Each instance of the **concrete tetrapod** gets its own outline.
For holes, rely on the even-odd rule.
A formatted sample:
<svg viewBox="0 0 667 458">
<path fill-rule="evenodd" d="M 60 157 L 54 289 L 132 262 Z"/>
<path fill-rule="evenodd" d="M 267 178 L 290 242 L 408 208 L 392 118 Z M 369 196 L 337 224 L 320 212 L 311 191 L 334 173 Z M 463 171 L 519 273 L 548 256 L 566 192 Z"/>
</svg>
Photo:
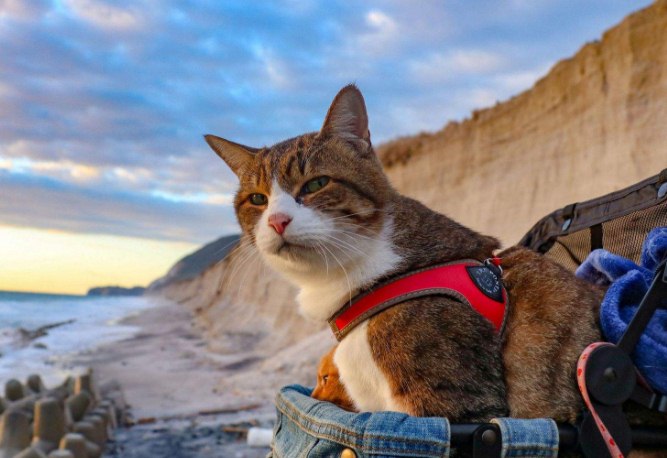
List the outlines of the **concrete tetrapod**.
<svg viewBox="0 0 667 458">
<path fill-rule="evenodd" d="M 101 456 L 103 443 L 98 441 L 99 438 L 95 427 L 92 423 L 86 421 L 82 421 L 74 424 L 74 431 L 86 439 L 86 447 L 89 458 L 97 458 Z"/>
<path fill-rule="evenodd" d="M 83 391 L 76 394 L 69 396 L 66 401 L 66 404 L 69 409 L 72 416 L 73 421 L 76 422 L 81 421 L 84 417 L 88 409 L 91 404 L 91 397 L 87 392 Z"/>
<path fill-rule="evenodd" d="M 118 414 L 115 406 L 112 400 L 106 399 L 99 403 L 98 408 L 106 408 L 109 414 L 109 419 L 111 428 L 115 430 L 118 426 Z"/>
<path fill-rule="evenodd" d="M 48 458 L 75 458 L 71 451 L 67 450 L 53 450 L 48 456 Z"/>
<path fill-rule="evenodd" d="M 87 453 L 88 458 L 100 458 L 102 454 L 102 448 L 96 444 L 89 440 L 85 440 L 85 445 Z"/>
<path fill-rule="evenodd" d="M 74 423 L 71 412 L 67 405 L 65 404 L 64 400 L 60 400 L 59 403 L 63 411 L 65 419 L 65 428 L 66 432 L 72 430 Z"/>
<path fill-rule="evenodd" d="M 108 409 L 101 407 L 96 407 L 90 414 L 91 417 L 99 416 L 103 421 L 104 427 L 106 434 L 106 440 L 113 439 L 113 429 L 111 416 Z"/>
<path fill-rule="evenodd" d="M 104 437 L 102 433 L 92 422 L 86 420 L 76 423 L 74 426 L 74 431 L 81 434 L 85 437 L 90 441 L 101 447 L 104 445 Z"/>
<path fill-rule="evenodd" d="M 88 453 L 88 458 L 100 458 L 102 455 L 102 447 L 88 440 L 86 440 L 86 450 Z"/>
<path fill-rule="evenodd" d="M 85 417 L 85 421 L 92 423 L 97 430 L 99 435 L 102 439 L 102 445 L 106 443 L 109 438 L 105 419 L 97 414 L 91 414 Z"/>
<path fill-rule="evenodd" d="M 88 393 L 91 397 L 93 404 L 97 400 L 96 391 L 95 391 L 92 377 L 92 373 L 88 372 L 89 373 L 82 374 L 76 377 L 74 387 L 74 393 L 77 394 L 84 391 Z"/>
<path fill-rule="evenodd" d="M 21 399 L 25 396 L 25 392 L 23 386 L 19 380 L 15 379 L 11 379 L 6 382 L 5 387 L 5 398 L 9 401 L 16 401 Z"/>
<path fill-rule="evenodd" d="M 33 446 L 46 453 L 56 449 L 61 439 L 66 434 L 66 421 L 64 412 L 57 400 L 50 398 L 45 398 L 38 401 L 35 406 L 34 434 L 33 441 Z"/>
<path fill-rule="evenodd" d="M 62 384 L 54 388 L 47 390 L 45 395 L 62 401 L 72 394 L 74 389 L 74 381 L 72 377 L 68 377 Z"/>
<path fill-rule="evenodd" d="M 0 423 L 0 458 L 12 458 L 17 454 L 29 446 L 31 441 L 32 433 L 28 416 L 19 411 L 8 411 L 1 416 Z"/>
<path fill-rule="evenodd" d="M 39 374 L 32 374 L 28 376 L 26 382 L 26 386 L 31 392 L 36 394 L 43 393 L 47 390 Z"/>
<path fill-rule="evenodd" d="M 35 396 L 32 395 L 7 404 L 7 411 L 20 411 L 28 416 L 31 422 L 33 420 L 36 400 Z"/>
<path fill-rule="evenodd" d="M 84 436 L 80 434 L 76 433 L 67 433 L 61 440 L 59 445 L 59 449 L 63 450 L 67 450 L 71 452 L 74 458 L 90 458 L 86 445 L 86 440 Z"/>
<path fill-rule="evenodd" d="M 36 447 L 31 447 L 24 450 L 20 453 L 14 456 L 13 458 L 47 458 L 47 455 Z"/>
</svg>

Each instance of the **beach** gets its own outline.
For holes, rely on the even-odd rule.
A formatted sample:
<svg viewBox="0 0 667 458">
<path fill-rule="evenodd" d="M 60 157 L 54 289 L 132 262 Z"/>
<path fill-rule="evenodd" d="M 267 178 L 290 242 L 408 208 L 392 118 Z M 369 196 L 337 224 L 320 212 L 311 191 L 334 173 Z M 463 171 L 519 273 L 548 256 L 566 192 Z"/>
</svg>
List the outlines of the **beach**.
<svg viewBox="0 0 667 458">
<path fill-rule="evenodd" d="M 265 456 L 269 448 L 250 448 L 245 443 L 245 433 L 250 426 L 271 428 L 275 415 L 270 396 L 252 396 L 252 391 L 220 390 L 221 382 L 233 372 L 239 356 L 220 355 L 209 351 L 188 310 L 179 304 L 159 298 L 110 298 L 93 300 L 77 298 L 48 299 L 37 306 L 38 296 L 35 302 L 23 302 L 24 308 L 45 308 L 53 312 L 37 320 L 34 311 L 26 312 L 27 317 L 16 317 L 21 306 L 17 301 L 10 305 L 14 321 L 8 319 L 10 307 L 6 304 L 5 313 L 0 315 L 5 335 L 13 335 L 11 329 L 33 329 L 44 325 L 44 319 L 59 323 L 76 320 L 47 330 L 45 335 L 19 347 L 11 347 L 6 340 L 1 365 L 3 383 L 10 378 L 25 379 L 29 373 L 40 373 L 49 387 L 59 383 L 67 374 L 80 373 L 90 367 L 99 385 L 120 385 L 127 408 L 129 426 L 118 429 L 104 456 L 119 457 L 171 456 L 176 457 L 234 456 L 245 457 Z M 84 317 L 83 311 L 92 309 L 91 318 Z M 70 318 L 70 314 L 78 314 L 79 318 Z"/>
<path fill-rule="evenodd" d="M 137 425 L 117 431 L 115 442 L 105 456 L 141 457 L 146 456 L 211 457 L 215 456 L 264 457 L 269 448 L 250 448 L 245 443 L 245 432 L 250 426 L 272 427 L 275 411 L 270 399 L 262 398 L 236 391 L 221 392 L 218 387 L 229 371 L 228 366 L 236 361 L 236 357 L 220 355 L 210 352 L 200 333 L 193 324 L 189 311 L 180 305 L 163 299 L 155 299 L 155 306 L 120 321 L 122 325 L 139 329 L 134 335 L 72 357 L 70 361 L 71 365 L 91 367 L 99 380 L 115 380 L 120 384 L 129 408 L 130 418 Z"/>
<path fill-rule="evenodd" d="M 164 300 L 157 300 L 153 307 L 122 320 L 121 324 L 138 329 L 134 335 L 112 343 L 103 345 L 72 357 L 69 363 L 75 366 L 91 367 L 100 380 L 117 380 L 123 388 L 127 401 L 132 407 L 133 417 L 137 420 L 151 418 L 178 417 L 219 410 L 247 409 L 247 406 L 257 404 L 257 399 L 236 396 L 232 393 L 219 393 L 216 386 L 224 375 L 224 366 L 234 359 L 209 352 L 197 329 L 192 325 L 190 313 L 183 306 Z"/>
</svg>

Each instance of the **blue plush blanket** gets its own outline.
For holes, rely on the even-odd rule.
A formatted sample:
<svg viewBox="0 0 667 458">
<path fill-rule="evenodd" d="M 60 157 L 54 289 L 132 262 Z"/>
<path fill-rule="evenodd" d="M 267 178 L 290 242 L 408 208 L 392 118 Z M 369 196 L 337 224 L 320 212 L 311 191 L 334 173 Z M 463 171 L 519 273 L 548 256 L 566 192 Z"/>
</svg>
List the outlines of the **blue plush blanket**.
<svg viewBox="0 0 667 458">
<path fill-rule="evenodd" d="M 614 343 L 619 340 L 632 318 L 641 300 L 652 283 L 655 270 L 667 256 L 667 227 L 660 227 L 651 231 L 644 242 L 639 266 L 627 259 L 602 249 L 594 250 L 576 271 L 576 276 L 598 284 L 609 286 L 601 306 L 601 327 L 606 340 Z M 659 392 L 667 394 L 667 309 L 658 309 L 649 323 L 632 356 L 637 367 L 652 387 Z"/>
</svg>

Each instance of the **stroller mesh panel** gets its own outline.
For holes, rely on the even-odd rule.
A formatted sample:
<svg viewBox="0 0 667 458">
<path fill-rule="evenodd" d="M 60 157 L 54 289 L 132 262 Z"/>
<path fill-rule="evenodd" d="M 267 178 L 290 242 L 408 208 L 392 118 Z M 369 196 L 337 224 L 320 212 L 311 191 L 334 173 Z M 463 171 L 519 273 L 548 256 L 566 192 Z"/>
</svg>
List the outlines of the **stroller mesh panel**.
<svg viewBox="0 0 667 458">
<path fill-rule="evenodd" d="M 557 238 L 550 250 L 545 253 L 545 256 L 551 258 L 573 272 L 587 257 L 591 250 L 591 238 L 589 228 L 563 236 Z"/>
<path fill-rule="evenodd" d="M 627 258 L 638 264 L 643 242 L 647 235 L 654 227 L 667 226 L 667 201 L 658 205 L 642 210 L 602 223 L 602 247 L 611 252 Z M 586 258 L 592 249 L 592 234 L 591 229 L 584 229 L 573 233 L 558 237 L 553 245 L 545 254 L 568 269 L 574 271 Z"/>
</svg>

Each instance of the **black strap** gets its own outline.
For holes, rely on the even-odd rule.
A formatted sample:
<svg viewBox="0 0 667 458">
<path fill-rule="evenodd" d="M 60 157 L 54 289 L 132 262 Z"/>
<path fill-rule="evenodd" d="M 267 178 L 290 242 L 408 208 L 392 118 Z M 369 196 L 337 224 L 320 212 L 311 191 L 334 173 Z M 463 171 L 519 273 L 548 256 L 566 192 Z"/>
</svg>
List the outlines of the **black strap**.
<svg viewBox="0 0 667 458">
<path fill-rule="evenodd" d="M 591 251 L 603 248 L 603 229 L 602 224 L 597 224 L 590 227 L 590 231 Z"/>
</svg>

